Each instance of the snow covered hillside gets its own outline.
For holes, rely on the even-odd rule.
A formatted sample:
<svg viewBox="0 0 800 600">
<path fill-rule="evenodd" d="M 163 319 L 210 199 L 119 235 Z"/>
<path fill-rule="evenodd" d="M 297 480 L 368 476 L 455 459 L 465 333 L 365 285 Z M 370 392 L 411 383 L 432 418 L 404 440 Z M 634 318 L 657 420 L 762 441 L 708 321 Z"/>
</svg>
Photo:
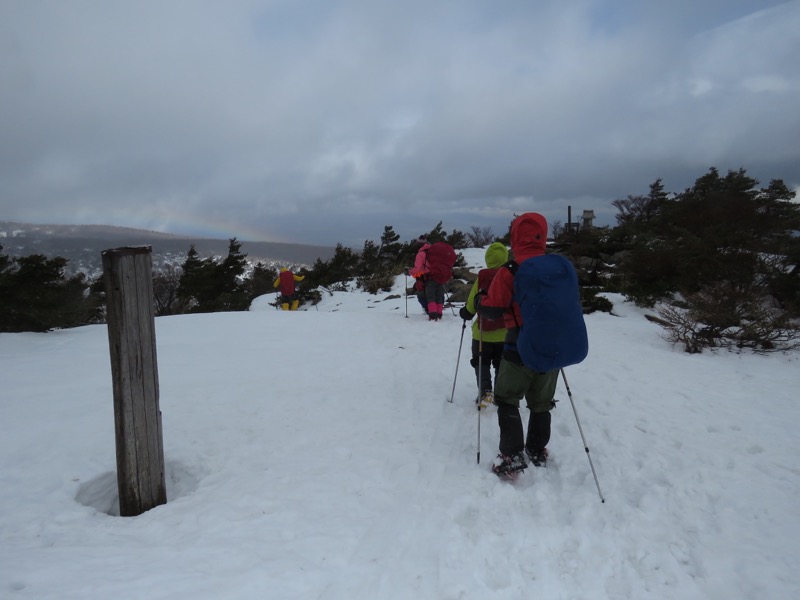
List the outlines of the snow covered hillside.
<svg viewBox="0 0 800 600">
<path fill-rule="evenodd" d="M 448 309 L 440 323 L 427 322 L 415 300 L 339 292 L 303 312 L 278 312 L 262 297 L 249 312 L 163 317 L 156 321 L 168 502 L 136 518 L 118 518 L 112 392 L 106 327 L 91 326 L 45 334 L 0 334 L 0 597 L 12 600 L 133 599 L 477 599 L 790 599 L 800 597 L 799 451 L 798 356 L 688 355 L 669 346 L 636 308 L 614 296 L 615 314 L 589 315 L 590 356 L 566 372 L 606 503 L 601 503 L 563 382 L 559 384 L 548 468 L 529 468 L 514 485 L 499 480 L 488 470 L 499 440 L 494 408 L 479 416 L 473 404 L 476 387 L 469 361 L 470 330 Z M 464 337 L 453 404 L 449 404 L 462 332 Z M 481 266 L 483 250 L 465 251 L 470 265 Z"/>
</svg>

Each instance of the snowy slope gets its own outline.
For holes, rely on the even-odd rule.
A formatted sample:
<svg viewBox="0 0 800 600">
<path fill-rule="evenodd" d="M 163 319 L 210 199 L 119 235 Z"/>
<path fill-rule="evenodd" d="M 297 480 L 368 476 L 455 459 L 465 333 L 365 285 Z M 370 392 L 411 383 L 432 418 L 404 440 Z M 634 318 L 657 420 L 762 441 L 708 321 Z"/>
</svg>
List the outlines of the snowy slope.
<svg viewBox="0 0 800 600">
<path fill-rule="evenodd" d="M 499 439 L 493 407 L 480 417 L 474 408 L 475 381 L 469 363 L 469 328 L 464 335 L 454 402 L 449 404 L 463 324 L 450 310 L 440 323 L 427 323 L 414 299 L 396 298 L 337 292 L 306 312 L 277 312 L 260 298 L 249 312 L 169 317 L 156 319 L 160 389 L 169 502 L 136 518 L 119 518 L 117 512 L 113 411 L 107 332 L 103 325 L 43 334 L 0 334 L 0 597 L 14 599 L 157 598 L 230 599 L 642 599 L 788 599 L 800 597 L 798 493 L 798 356 L 688 355 L 662 341 L 659 328 L 615 296 L 615 315 L 589 315 L 590 357 L 566 372 L 606 502 L 601 504 L 567 394 L 560 383 L 548 469 L 530 469 L 512 486 L 488 472 Z M 479 266 L 483 251 L 471 250 L 467 259 Z M 481 462 L 477 463 L 479 417 Z"/>
</svg>

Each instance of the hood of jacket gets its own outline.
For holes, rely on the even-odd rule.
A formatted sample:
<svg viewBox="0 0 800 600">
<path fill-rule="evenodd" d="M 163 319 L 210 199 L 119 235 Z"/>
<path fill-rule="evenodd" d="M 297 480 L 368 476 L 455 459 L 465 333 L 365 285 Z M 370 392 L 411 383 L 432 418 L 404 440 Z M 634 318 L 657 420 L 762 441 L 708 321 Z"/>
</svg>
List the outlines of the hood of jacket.
<svg viewBox="0 0 800 600">
<path fill-rule="evenodd" d="M 538 213 L 531 212 L 520 215 L 512 222 L 510 234 L 511 248 L 516 262 L 520 263 L 528 258 L 545 254 L 547 235 L 547 222 L 544 216 Z"/>
<path fill-rule="evenodd" d="M 508 261 L 508 250 L 504 244 L 500 242 L 493 242 L 487 249 L 485 253 L 485 261 L 487 268 L 493 269 L 500 267 Z"/>
</svg>

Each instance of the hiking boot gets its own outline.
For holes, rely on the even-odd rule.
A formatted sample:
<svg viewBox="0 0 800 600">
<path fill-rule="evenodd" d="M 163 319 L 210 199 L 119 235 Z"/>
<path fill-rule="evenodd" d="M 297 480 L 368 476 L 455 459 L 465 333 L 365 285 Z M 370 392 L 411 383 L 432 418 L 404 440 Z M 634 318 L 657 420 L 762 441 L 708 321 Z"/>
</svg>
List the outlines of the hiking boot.
<svg viewBox="0 0 800 600">
<path fill-rule="evenodd" d="M 432 321 L 437 321 L 441 319 L 443 314 L 434 312 L 430 312 L 429 315 L 429 320 Z"/>
<path fill-rule="evenodd" d="M 540 450 L 534 451 L 526 448 L 526 454 L 528 458 L 533 465 L 537 467 L 545 467 L 547 462 L 548 456 L 548 451 L 546 447 Z"/>
<path fill-rule="evenodd" d="M 519 452 L 512 456 L 508 456 L 500 454 L 495 459 L 492 464 L 492 471 L 497 475 L 501 477 L 512 477 L 527 468 L 525 457 L 523 452 Z"/>
</svg>

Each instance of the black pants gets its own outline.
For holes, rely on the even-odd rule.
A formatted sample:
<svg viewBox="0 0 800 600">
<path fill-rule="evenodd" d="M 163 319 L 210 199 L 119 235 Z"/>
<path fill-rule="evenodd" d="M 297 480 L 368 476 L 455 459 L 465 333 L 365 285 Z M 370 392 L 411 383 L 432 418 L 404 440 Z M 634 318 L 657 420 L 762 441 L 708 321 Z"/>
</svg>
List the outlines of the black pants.
<svg viewBox="0 0 800 600">
<path fill-rule="evenodd" d="M 483 342 L 482 347 L 482 355 L 479 369 L 480 341 L 472 339 L 472 357 L 470 363 L 475 370 L 477 382 L 479 387 L 479 392 L 490 391 L 494 390 L 492 382 L 491 369 L 493 366 L 496 377 L 499 367 L 503 352 L 504 342 Z"/>
</svg>

